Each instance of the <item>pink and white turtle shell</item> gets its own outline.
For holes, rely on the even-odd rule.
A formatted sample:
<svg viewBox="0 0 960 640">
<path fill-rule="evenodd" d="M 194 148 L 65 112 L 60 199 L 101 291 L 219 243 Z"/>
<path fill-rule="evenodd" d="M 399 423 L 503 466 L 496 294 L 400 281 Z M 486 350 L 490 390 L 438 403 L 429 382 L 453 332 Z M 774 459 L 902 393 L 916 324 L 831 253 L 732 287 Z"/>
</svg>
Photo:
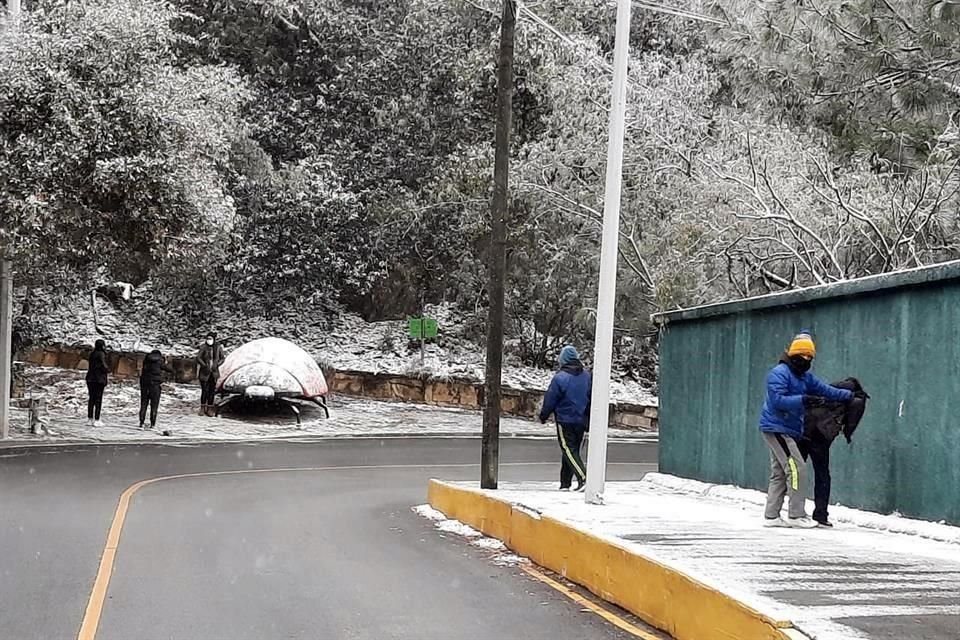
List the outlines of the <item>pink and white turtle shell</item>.
<svg viewBox="0 0 960 640">
<path fill-rule="evenodd" d="M 267 389 L 272 389 L 274 397 L 313 399 L 325 396 L 328 392 L 328 387 L 321 369 L 310 355 L 296 344 L 281 338 L 263 338 L 246 343 L 229 354 L 221 368 L 216 390 L 226 393 L 245 394 L 249 388 L 257 397 L 264 397 Z"/>
</svg>

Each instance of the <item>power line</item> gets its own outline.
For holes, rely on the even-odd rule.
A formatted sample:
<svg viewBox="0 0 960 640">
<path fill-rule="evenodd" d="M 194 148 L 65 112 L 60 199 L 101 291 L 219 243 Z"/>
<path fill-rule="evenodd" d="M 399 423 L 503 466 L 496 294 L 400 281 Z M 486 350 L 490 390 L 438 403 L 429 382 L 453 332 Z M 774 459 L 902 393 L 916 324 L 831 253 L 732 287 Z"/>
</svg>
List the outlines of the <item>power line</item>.
<svg viewBox="0 0 960 640">
<path fill-rule="evenodd" d="M 701 22 L 725 26 L 729 23 L 721 19 L 658 3 L 651 2 L 643 0 L 633 0 L 632 5 L 638 8 L 657 13 L 661 13 Z M 607 3 L 612 5 L 616 3 Z"/>
</svg>

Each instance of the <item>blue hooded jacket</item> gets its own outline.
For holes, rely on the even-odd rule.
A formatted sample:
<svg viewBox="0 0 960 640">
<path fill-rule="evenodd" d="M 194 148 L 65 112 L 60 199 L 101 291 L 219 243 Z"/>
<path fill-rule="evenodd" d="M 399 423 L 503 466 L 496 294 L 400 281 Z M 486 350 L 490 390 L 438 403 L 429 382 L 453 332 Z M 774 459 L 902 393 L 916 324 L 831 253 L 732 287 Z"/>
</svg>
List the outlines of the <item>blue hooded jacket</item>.
<svg viewBox="0 0 960 640">
<path fill-rule="evenodd" d="M 811 373 L 797 374 L 786 363 L 782 362 L 769 371 L 766 382 L 766 397 L 760 417 L 760 431 L 767 433 L 777 433 L 787 435 L 798 440 L 803 437 L 805 412 L 803 396 L 819 396 L 833 402 L 844 402 L 852 398 L 852 392 L 830 386 Z"/>
<path fill-rule="evenodd" d="M 592 375 L 582 367 L 578 360 L 572 363 L 563 365 L 553 378 L 545 395 L 542 408 L 539 417 L 541 422 L 546 422 L 550 415 L 554 414 L 557 422 L 563 424 L 581 425 L 586 426 L 589 420 L 590 404 L 592 388 Z"/>
</svg>

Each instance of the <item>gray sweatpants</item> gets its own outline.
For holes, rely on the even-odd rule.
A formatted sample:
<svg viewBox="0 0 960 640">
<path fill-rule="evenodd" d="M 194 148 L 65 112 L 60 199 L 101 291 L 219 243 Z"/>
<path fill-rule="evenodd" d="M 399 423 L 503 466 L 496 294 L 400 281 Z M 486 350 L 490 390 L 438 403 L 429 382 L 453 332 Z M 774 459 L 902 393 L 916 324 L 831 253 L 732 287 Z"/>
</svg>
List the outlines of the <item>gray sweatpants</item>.
<svg viewBox="0 0 960 640">
<path fill-rule="evenodd" d="M 805 504 L 806 466 L 794 439 L 786 435 L 763 433 L 764 438 L 770 450 L 770 461 L 771 471 L 766 501 L 765 518 L 772 519 L 779 517 L 785 495 L 789 494 L 789 518 L 806 518 Z"/>
</svg>

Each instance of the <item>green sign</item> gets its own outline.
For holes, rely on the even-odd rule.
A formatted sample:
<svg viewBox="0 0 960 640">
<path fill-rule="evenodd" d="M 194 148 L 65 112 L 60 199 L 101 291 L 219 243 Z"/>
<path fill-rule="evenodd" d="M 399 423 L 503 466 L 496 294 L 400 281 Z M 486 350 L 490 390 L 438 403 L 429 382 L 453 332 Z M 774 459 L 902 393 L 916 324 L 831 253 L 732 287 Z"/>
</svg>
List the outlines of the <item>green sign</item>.
<svg viewBox="0 0 960 640">
<path fill-rule="evenodd" d="M 430 318 L 410 318 L 408 321 L 408 331 L 411 338 L 418 339 L 431 339 L 438 337 L 438 324 L 436 319 Z"/>
</svg>

